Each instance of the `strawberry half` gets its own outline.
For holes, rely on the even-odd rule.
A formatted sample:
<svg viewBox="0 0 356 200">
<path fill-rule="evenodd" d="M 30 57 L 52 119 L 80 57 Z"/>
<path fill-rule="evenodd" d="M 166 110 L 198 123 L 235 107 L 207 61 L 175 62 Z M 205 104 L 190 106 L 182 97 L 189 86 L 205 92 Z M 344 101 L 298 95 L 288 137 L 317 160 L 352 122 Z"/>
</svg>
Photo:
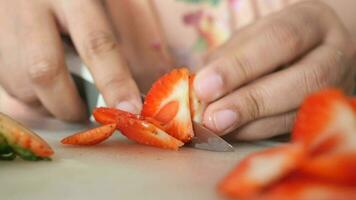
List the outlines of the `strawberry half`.
<svg viewBox="0 0 356 200">
<path fill-rule="evenodd" d="M 195 75 L 191 75 L 189 79 L 189 91 L 190 107 L 191 117 L 193 121 L 201 124 L 203 120 L 203 113 L 206 107 L 206 104 L 200 101 L 195 92 L 194 87 L 193 89 L 193 84 L 195 77 Z"/>
<path fill-rule="evenodd" d="M 194 135 L 192 125 L 190 109 L 189 96 L 189 70 L 183 68 L 173 70 L 159 79 L 158 81 L 154 83 L 151 89 L 148 93 L 145 99 L 142 112 L 142 116 L 147 117 L 153 118 L 163 124 L 163 130 L 179 140 L 186 142 L 190 140 Z"/>
<path fill-rule="evenodd" d="M 109 124 L 105 125 L 82 132 L 80 132 L 65 138 L 61 140 L 62 145 L 63 144 L 82 145 L 94 145 L 102 142 L 107 139 L 113 134 L 116 129 L 116 125 L 114 122 L 113 124 Z"/>
<path fill-rule="evenodd" d="M 14 159 L 16 155 L 15 154 L 19 155 L 22 158 L 26 160 L 35 160 L 48 159 L 54 153 L 50 146 L 43 139 L 33 132 L 14 120 L 0 112 L 0 157 L 6 159 Z"/>
<path fill-rule="evenodd" d="M 303 160 L 304 152 L 301 145 L 293 144 L 288 145 L 272 148 L 252 154 L 240 162 L 236 168 L 220 183 L 219 188 L 221 193 L 232 198 L 250 198 L 261 191 L 268 186 L 276 181 L 277 181 L 285 176 L 293 170 L 297 168 L 298 164 Z"/>
<path fill-rule="evenodd" d="M 332 89 L 330 90 L 325 90 L 314 94 L 308 97 L 302 105 L 296 119 L 292 135 L 292 141 L 304 144 L 311 154 L 316 155 L 328 152 L 350 152 L 348 151 L 356 152 L 356 114 L 353 109 L 348 98 L 342 94 L 339 90 Z"/>
</svg>

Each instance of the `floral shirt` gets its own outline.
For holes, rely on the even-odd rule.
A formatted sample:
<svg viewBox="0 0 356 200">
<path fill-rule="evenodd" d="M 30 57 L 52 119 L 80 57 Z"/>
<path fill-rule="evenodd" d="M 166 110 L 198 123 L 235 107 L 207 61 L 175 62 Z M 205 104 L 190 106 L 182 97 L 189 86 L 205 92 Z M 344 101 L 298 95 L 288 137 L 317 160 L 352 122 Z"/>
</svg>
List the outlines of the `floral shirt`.
<svg viewBox="0 0 356 200">
<path fill-rule="evenodd" d="M 122 48 L 128 60 L 133 73 L 141 89 L 150 84 L 155 79 L 173 67 L 180 66 L 186 66 L 194 70 L 201 65 L 207 54 L 215 49 L 229 39 L 233 32 L 249 24 L 259 18 L 281 9 L 285 6 L 299 0 L 119 0 L 106 0 L 107 9 L 111 15 L 113 22 L 118 34 Z M 153 77 L 148 79 L 142 77 Z"/>
</svg>

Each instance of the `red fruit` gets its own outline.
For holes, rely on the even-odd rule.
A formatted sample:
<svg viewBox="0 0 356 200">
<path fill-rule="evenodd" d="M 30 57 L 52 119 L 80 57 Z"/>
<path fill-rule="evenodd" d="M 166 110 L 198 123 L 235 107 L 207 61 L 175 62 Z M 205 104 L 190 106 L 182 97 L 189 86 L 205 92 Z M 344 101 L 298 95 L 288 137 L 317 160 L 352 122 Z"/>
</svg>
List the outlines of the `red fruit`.
<svg viewBox="0 0 356 200">
<path fill-rule="evenodd" d="M 355 112 L 356 112 L 356 97 L 352 97 L 351 99 L 350 97 L 350 102 Z"/>
<path fill-rule="evenodd" d="M 130 139 L 142 144 L 144 144 L 164 148 L 177 150 L 177 149 L 185 144 L 171 136 L 153 124 L 149 122 L 151 120 L 136 119 L 138 118 L 132 117 L 118 116 L 116 119 L 117 124 L 117 128 L 119 129 L 121 133 Z"/>
<path fill-rule="evenodd" d="M 248 200 L 304 200 L 347 200 L 356 199 L 356 187 L 344 185 L 337 184 L 323 180 L 314 179 L 303 175 L 298 174 L 294 174 L 288 177 L 287 177 L 281 181 L 276 183 L 262 193 L 256 197 Z"/>
<path fill-rule="evenodd" d="M 285 176 L 298 167 L 298 165 L 302 160 L 304 156 L 302 146 L 294 144 L 276 147 L 252 154 L 241 161 L 235 169 L 220 183 L 219 188 L 221 193 L 232 198 L 250 198 L 257 194 L 267 187 Z"/>
<path fill-rule="evenodd" d="M 189 71 L 184 68 L 176 69 L 167 74 L 162 77 L 156 82 L 153 85 L 151 89 L 146 96 L 142 112 L 142 116 L 146 117 L 150 117 L 162 123 L 164 131 L 168 133 L 179 140 L 186 142 L 190 140 L 194 136 L 192 125 L 190 112 L 189 95 Z"/>
<path fill-rule="evenodd" d="M 202 123 L 203 119 L 203 113 L 206 107 L 206 104 L 200 101 L 196 94 L 194 89 L 193 86 L 195 75 L 191 75 L 189 81 L 189 89 L 190 107 L 191 117 L 193 121 L 198 123 Z"/>
<path fill-rule="evenodd" d="M 303 162 L 298 170 L 310 176 L 315 177 L 336 183 L 351 185 L 356 186 L 356 154 L 353 153 L 343 154 L 327 154 L 314 157 L 306 159 L 305 162 Z"/>
<path fill-rule="evenodd" d="M 30 150 L 34 154 L 39 157 L 45 158 L 50 156 L 54 153 L 50 146 L 40 137 L 37 134 L 26 128 L 22 125 L 4 114 L 0 113 L 0 136 L 2 135 L 6 140 L 7 144 L 14 148 L 21 148 L 26 150 Z M 27 157 L 23 154 L 23 158 Z"/>
<path fill-rule="evenodd" d="M 305 145 L 305 146 L 314 156 L 328 152 L 346 152 L 351 151 L 356 152 L 356 113 L 354 112 L 348 99 L 338 90 L 331 89 L 329 90 L 325 90 L 314 94 L 308 97 L 302 105 L 296 119 L 292 137 L 294 142 L 299 142 Z"/>
<path fill-rule="evenodd" d="M 93 117 L 94 115 L 95 120 L 101 124 L 107 124 L 116 123 L 116 119 L 118 116 L 122 116 L 126 117 L 135 118 L 139 119 L 142 118 L 141 116 L 137 115 L 127 112 L 117 109 L 113 108 L 101 107 L 97 108 L 95 108 L 93 112 Z"/>
<path fill-rule="evenodd" d="M 105 125 L 95 128 L 81 132 L 74 134 L 61 140 L 62 145 L 63 144 L 82 145 L 94 145 L 102 142 L 110 137 L 114 132 L 116 128 L 116 124 L 114 122 L 113 124 L 109 124 Z"/>
</svg>

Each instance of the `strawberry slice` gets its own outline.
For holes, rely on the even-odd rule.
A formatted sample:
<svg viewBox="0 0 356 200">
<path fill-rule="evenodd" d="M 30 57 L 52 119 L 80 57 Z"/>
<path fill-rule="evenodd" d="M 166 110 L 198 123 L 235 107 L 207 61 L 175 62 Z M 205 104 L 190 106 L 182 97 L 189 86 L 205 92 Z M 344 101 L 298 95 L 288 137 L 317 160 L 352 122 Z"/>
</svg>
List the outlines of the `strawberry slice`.
<svg viewBox="0 0 356 200">
<path fill-rule="evenodd" d="M 333 155 L 328 154 L 306 159 L 301 165 L 301 166 L 298 170 L 310 176 L 315 177 L 337 183 L 343 184 L 352 185 L 356 186 L 356 153 L 345 153 L 343 154 L 331 154 Z"/>
<path fill-rule="evenodd" d="M 193 121 L 198 123 L 202 123 L 203 119 L 203 113 L 206 107 L 206 104 L 200 101 L 196 94 L 194 89 L 193 86 L 195 75 L 191 75 L 189 79 L 189 91 L 190 107 L 191 117 Z"/>
<path fill-rule="evenodd" d="M 292 140 L 295 142 L 301 142 L 314 156 L 328 152 L 356 152 L 356 114 L 353 110 L 348 98 L 343 95 L 339 90 L 331 89 L 329 90 L 325 90 L 314 94 L 308 97 L 302 105 L 296 119 L 294 128 L 293 129 Z"/>
<path fill-rule="evenodd" d="M 277 147 L 276 147 L 252 154 L 240 162 L 238 166 L 220 183 L 219 188 L 221 193 L 232 198 L 250 198 L 261 191 L 268 186 L 282 178 L 298 167 L 298 163 L 300 163 L 305 155 L 301 145 L 293 144 Z"/>
<path fill-rule="evenodd" d="M 113 108 L 102 107 L 96 108 L 95 108 L 93 112 L 93 115 L 96 121 L 102 124 L 109 124 L 116 123 L 116 118 L 120 116 L 132 118 L 142 119 L 144 118 L 139 115 L 137 115 L 127 112 L 117 109 Z"/>
<path fill-rule="evenodd" d="M 48 159 L 54 153 L 50 146 L 43 139 L 33 132 L 14 120 L 4 114 L 0 113 L 0 154 L 4 153 L 10 157 L 7 157 L 12 159 L 15 158 L 15 153 L 25 160 L 35 160 Z"/>
<path fill-rule="evenodd" d="M 150 119 L 138 119 L 135 117 L 117 116 L 116 121 L 117 127 L 123 135 L 132 140 L 138 143 L 148 145 L 164 148 L 176 150 L 180 147 L 184 145 L 184 143 L 171 136 L 164 131 L 160 128 L 153 124 L 152 124 Z"/>
<path fill-rule="evenodd" d="M 304 175 L 295 173 L 287 177 L 269 188 L 264 192 L 256 197 L 249 200 L 286 200 L 284 199 L 293 200 L 347 200 L 356 199 L 356 187 L 352 186 L 343 185 L 337 184 L 323 180 L 315 179 L 308 177 Z"/>
<path fill-rule="evenodd" d="M 147 117 L 153 118 L 163 124 L 163 130 L 179 140 L 186 142 L 190 140 L 194 136 L 192 125 L 191 117 L 190 113 L 189 94 L 189 71 L 184 68 L 176 69 L 170 72 L 162 77 L 157 81 L 153 85 L 151 89 L 148 93 L 145 99 L 142 112 L 142 116 Z"/>
<path fill-rule="evenodd" d="M 356 111 L 356 97 L 352 97 L 351 99 L 350 97 L 350 102 L 354 110 L 355 113 Z"/>
<path fill-rule="evenodd" d="M 145 118 L 139 115 L 135 115 L 124 111 L 112 108 L 96 108 L 93 113 L 94 117 L 99 123 L 103 124 L 107 124 L 111 122 L 115 122 L 119 131 L 124 135 L 130 139 L 139 143 L 158 147 L 172 149 L 176 150 L 184 144 L 180 141 L 171 136 L 162 130 L 163 129 L 159 122 L 152 118 Z"/>
<path fill-rule="evenodd" d="M 81 145 L 94 145 L 102 142 L 107 139 L 113 134 L 116 129 L 116 124 L 112 123 L 88 130 L 74 134 L 63 139 L 61 141 L 62 144 Z"/>
</svg>

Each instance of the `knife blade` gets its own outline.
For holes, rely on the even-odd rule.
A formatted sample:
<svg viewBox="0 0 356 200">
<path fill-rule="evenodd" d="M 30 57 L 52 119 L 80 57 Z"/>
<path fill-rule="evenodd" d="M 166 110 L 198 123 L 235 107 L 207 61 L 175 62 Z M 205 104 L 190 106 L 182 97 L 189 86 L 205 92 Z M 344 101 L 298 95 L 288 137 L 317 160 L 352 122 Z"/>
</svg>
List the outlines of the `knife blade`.
<svg viewBox="0 0 356 200">
<path fill-rule="evenodd" d="M 195 136 L 192 139 L 188 144 L 190 146 L 194 148 L 211 151 L 222 152 L 230 152 L 234 151 L 234 150 L 233 146 L 217 135 L 208 129 L 201 125 L 193 121 L 193 128 Z"/>
</svg>

